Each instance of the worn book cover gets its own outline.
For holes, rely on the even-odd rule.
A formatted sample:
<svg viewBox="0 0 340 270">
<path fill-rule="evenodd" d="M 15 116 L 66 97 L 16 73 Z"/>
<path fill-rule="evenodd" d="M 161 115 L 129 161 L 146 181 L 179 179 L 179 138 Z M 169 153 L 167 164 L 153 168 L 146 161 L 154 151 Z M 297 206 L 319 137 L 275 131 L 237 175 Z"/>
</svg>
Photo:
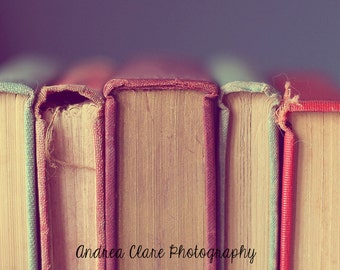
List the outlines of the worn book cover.
<svg viewBox="0 0 340 270">
<path fill-rule="evenodd" d="M 214 254 L 216 247 L 216 170 L 215 155 L 216 119 L 215 111 L 218 88 L 198 69 L 181 61 L 148 58 L 147 60 L 137 60 L 124 67 L 115 77 L 106 84 L 104 94 L 106 98 L 105 111 L 106 168 L 106 224 L 107 236 L 106 247 L 115 251 L 113 257 L 107 260 L 108 269 L 216 269 L 216 258 Z"/>
<path fill-rule="evenodd" d="M 279 181 L 279 135 L 278 128 L 275 122 L 275 113 L 281 97 L 276 90 L 267 84 L 258 82 L 234 81 L 222 86 L 219 101 L 220 116 L 219 141 L 219 173 L 221 186 L 220 199 L 220 217 L 221 247 L 225 252 L 225 257 L 221 262 L 221 269 L 277 269 L 278 257 Z"/>
<path fill-rule="evenodd" d="M 99 247 L 105 247 L 105 217 L 104 146 L 104 102 L 102 91 L 104 84 L 113 73 L 112 65 L 106 61 L 93 60 L 75 65 L 59 79 L 55 85 L 43 87 L 38 95 L 35 106 L 36 128 L 39 211 L 41 246 L 41 261 L 42 269 L 105 269 L 105 259 L 99 251 Z"/>
<path fill-rule="evenodd" d="M 39 263 L 39 244 L 37 216 L 38 216 L 36 184 L 35 145 L 33 106 L 37 89 L 53 79 L 57 74 L 57 64 L 51 60 L 40 56 L 23 56 L 6 63 L 0 68 L 0 113 L 1 117 L 0 132 L 1 151 L 0 158 L 0 214 L 1 218 L 0 231 L 0 269 L 38 269 Z"/>
<path fill-rule="evenodd" d="M 280 269 L 338 269 L 340 265 L 339 255 L 340 249 L 339 197 L 340 187 L 339 182 L 340 166 L 338 155 L 340 151 L 340 91 L 330 79 L 319 73 L 293 73 L 283 76 L 276 77 L 274 83 L 276 87 L 285 93 L 284 98 L 277 113 L 277 121 L 284 132 L 284 149 L 282 179 L 282 187 L 280 253 Z"/>
</svg>

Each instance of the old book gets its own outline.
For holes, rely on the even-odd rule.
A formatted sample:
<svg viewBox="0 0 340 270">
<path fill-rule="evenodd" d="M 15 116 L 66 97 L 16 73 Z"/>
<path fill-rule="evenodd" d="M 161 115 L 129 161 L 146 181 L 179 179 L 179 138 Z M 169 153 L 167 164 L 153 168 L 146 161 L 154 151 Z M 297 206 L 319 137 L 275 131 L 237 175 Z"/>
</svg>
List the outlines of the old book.
<svg viewBox="0 0 340 270">
<path fill-rule="evenodd" d="M 105 257 L 100 250 L 105 247 L 104 179 L 104 100 L 102 94 L 102 87 L 113 72 L 111 64 L 100 61 L 92 61 L 76 65 L 57 81 L 56 85 L 43 87 L 38 95 L 35 107 L 37 146 L 37 162 L 40 228 L 41 242 L 41 259 L 42 269 L 105 269 Z"/>
<path fill-rule="evenodd" d="M 210 58 L 207 65 L 217 83 L 221 86 L 234 81 L 255 81 L 260 77 L 257 73 L 254 68 L 251 68 L 250 64 L 242 59 L 234 56 L 223 54 L 218 54 Z M 224 219 L 225 215 L 225 176 L 224 172 L 225 168 L 224 162 L 220 171 L 224 175 L 218 179 L 216 189 L 217 187 L 217 229 L 218 233 L 217 242 L 217 246 L 222 249 L 225 245 L 225 227 L 224 229 L 225 221 Z M 226 150 L 225 148 L 226 144 L 225 138 L 226 134 L 225 132 L 220 134 L 221 145 L 224 146 L 219 148 L 219 152 L 224 155 Z M 219 260 L 218 269 L 223 269 L 225 264 L 225 260 Z M 222 123 L 227 119 L 224 117 L 221 118 L 225 119 L 221 122 L 222 126 L 226 126 L 226 122 Z M 223 105 L 222 114 L 225 114 L 225 108 Z M 225 161 L 225 156 L 222 160 Z"/>
<path fill-rule="evenodd" d="M 1 147 L 0 156 L 0 214 L 1 218 L 0 227 L 0 269 L 38 269 L 39 259 L 39 248 L 37 216 L 37 199 L 36 186 L 34 129 L 33 104 L 35 96 L 35 90 L 54 77 L 57 71 L 57 66 L 53 61 L 37 56 L 28 56 L 14 59 L 0 67 L 0 143 Z"/>
<path fill-rule="evenodd" d="M 107 99 L 105 107 L 106 153 L 106 203 L 107 231 L 112 233 L 107 238 L 107 247 L 116 250 L 114 258 L 108 260 L 107 266 L 111 269 L 216 269 L 216 259 L 213 253 L 216 247 L 216 206 L 215 127 L 215 102 L 218 91 L 216 85 L 210 82 L 193 67 L 189 67 L 181 62 L 150 59 L 136 61 L 126 67 L 112 80 L 107 83 L 104 92 Z"/>
<path fill-rule="evenodd" d="M 279 77 L 274 80 L 275 85 L 278 89 L 285 90 L 284 100 L 278 112 L 278 122 L 284 131 L 284 150 L 282 178 L 282 205 L 280 257 L 280 270 L 295 269 L 340 269 L 339 255 L 340 251 L 340 201 L 339 197 L 340 187 L 339 183 L 340 163 L 338 156 L 340 152 L 340 90 L 327 79 L 319 74 L 296 74 Z"/>
<path fill-rule="evenodd" d="M 226 84 L 222 87 L 219 102 L 220 111 L 219 166 L 219 172 L 222 189 L 225 191 L 220 201 L 225 203 L 221 213 L 221 229 L 224 233 L 224 242 L 222 248 L 225 252 L 221 264 L 223 269 L 277 269 L 278 235 L 279 153 L 279 136 L 278 129 L 275 123 L 275 112 L 279 103 L 280 97 L 274 89 L 265 83 L 234 81 Z"/>
</svg>

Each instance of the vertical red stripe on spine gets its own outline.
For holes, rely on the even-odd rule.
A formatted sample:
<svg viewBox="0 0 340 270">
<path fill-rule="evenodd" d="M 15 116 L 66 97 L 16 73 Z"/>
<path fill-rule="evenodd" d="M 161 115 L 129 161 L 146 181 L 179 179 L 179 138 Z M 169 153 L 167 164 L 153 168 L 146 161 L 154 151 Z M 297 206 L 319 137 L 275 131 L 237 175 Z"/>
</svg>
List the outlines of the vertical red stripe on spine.
<svg viewBox="0 0 340 270">
<path fill-rule="evenodd" d="M 284 139 L 283 167 L 282 178 L 282 186 L 281 219 L 280 248 L 280 270 L 289 270 L 290 268 L 291 247 L 292 231 L 292 215 L 293 211 L 292 207 L 293 197 L 293 183 L 294 175 L 293 177 L 294 157 L 294 135 L 290 129 L 288 129 L 285 134 Z"/>
</svg>

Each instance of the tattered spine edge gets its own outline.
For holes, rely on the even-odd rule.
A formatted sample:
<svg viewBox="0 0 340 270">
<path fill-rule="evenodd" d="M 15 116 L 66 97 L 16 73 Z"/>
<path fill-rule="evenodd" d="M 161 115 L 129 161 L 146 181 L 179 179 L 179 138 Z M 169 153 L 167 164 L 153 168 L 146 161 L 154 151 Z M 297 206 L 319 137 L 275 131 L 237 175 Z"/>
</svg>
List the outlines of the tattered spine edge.
<svg viewBox="0 0 340 270">
<path fill-rule="evenodd" d="M 25 142 L 25 156 L 26 164 L 25 168 L 26 178 L 26 196 L 28 229 L 28 262 L 30 270 L 38 269 L 39 245 L 37 227 L 38 229 L 37 220 L 38 220 L 37 201 L 36 175 L 35 158 L 35 139 L 33 106 L 35 94 L 33 89 L 23 84 L 7 82 L 0 82 L 0 92 L 16 94 L 27 96 L 24 110 Z"/>
<path fill-rule="evenodd" d="M 224 228 L 221 237 L 224 246 L 225 244 L 225 197 L 226 165 L 226 159 L 228 152 L 227 138 L 229 131 L 229 126 L 230 110 L 223 102 L 223 97 L 226 95 L 237 92 L 260 93 L 265 94 L 268 98 L 276 100 L 277 104 L 272 107 L 272 114 L 268 119 L 269 131 L 270 154 L 271 159 L 270 166 L 270 177 L 271 181 L 270 194 L 270 230 L 269 235 L 270 243 L 268 252 L 269 256 L 269 269 L 273 270 L 277 269 L 279 244 L 278 239 L 279 201 L 279 153 L 278 130 L 275 121 L 275 114 L 281 98 L 278 92 L 272 87 L 266 83 L 247 81 L 236 81 L 225 84 L 221 88 L 221 92 L 218 101 L 220 126 L 219 127 L 219 167 L 220 191 L 219 195 L 221 205 L 223 205 L 220 224 L 221 228 Z"/>
<path fill-rule="evenodd" d="M 47 181 L 46 168 L 49 162 L 45 152 L 47 126 L 45 121 L 42 117 L 41 106 L 45 104 L 51 94 L 61 94 L 65 91 L 74 92 L 95 104 L 99 109 L 97 117 L 93 127 L 94 132 L 94 136 L 96 168 L 96 208 L 97 238 L 98 246 L 105 247 L 105 207 L 104 202 L 105 198 L 104 179 L 104 143 L 103 139 L 104 129 L 104 100 L 100 92 L 90 89 L 83 85 L 76 85 L 66 84 L 64 85 L 46 86 L 41 89 L 37 96 L 37 100 L 35 105 L 36 129 L 36 139 L 37 147 L 36 151 L 37 161 L 38 191 L 40 222 L 41 252 L 41 260 L 42 270 L 48 269 L 52 269 L 51 260 L 51 242 L 49 212 L 48 197 L 48 185 Z M 98 258 L 98 270 L 105 270 L 105 258 Z M 62 165 L 59 161 L 54 160 L 57 166 Z"/>
<path fill-rule="evenodd" d="M 285 91 L 283 99 L 276 113 L 276 122 L 285 133 L 284 136 L 283 167 L 282 172 L 282 186 L 281 209 L 280 247 L 280 253 L 279 266 L 281 270 L 287 270 L 291 269 L 292 260 L 291 262 L 293 246 L 292 244 L 293 223 L 293 212 L 294 190 L 294 184 L 295 178 L 294 174 L 295 158 L 295 150 L 294 145 L 296 141 L 296 138 L 292 128 L 288 125 L 288 115 L 292 112 L 340 112 L 340 102 L 336 101 L 323 101 L 321 100 L 301 101 L 299 95 L 292 95 L 292 88 L 290 80 L 285 82 Z"/>
<path fill-rule="evenodd" d="M 108 81 L 104 88 L 104 96 L 106 97 L 105 110 L 106 117 L 105 120 L 105 129 L 106 141 L 105 146 L 107 150 L 106 157 L 106 194 L 107 240 L 106 245 L 110 248 L 117 248 L 117 236 L 119 228 L 115 222 L 119 209 L 117 209 L 117 202 L 119 194 L 115 190 L 117 183 L 117 159 L 115 150 L 117 142 L 117 127 L 116 123 L 117 111 L 117 103 L 114 97 L 114 92 L 127 90 L 138 91 L 170 90 L 177 91 L 181 90 L 186 91 L 196 91 L 205 93 L 203 100 L 203 114 L 205 145 L 205 162 L 206 166 L 205 177 L 206 196 L 205 208 L 207 226 L 205 243 L 207 249 L 216 248 L 216 160 L 215 153 L 216 147 L 215 140 L 216 136 L 215 131 L 215 102 L 218 96 L 219 89 L 215 84 L 208 81 L 185 80 L 177 79 L 115 79 Z M 217 266 L 216 261 L 210 264 L 207 258 L 205 264 L 205 269 L 210 270 L 216 270 Z M 107 269 L 111 269 L 118 270 L 117 265 L 117 260 L 110 260 L 107 264 Z"/>
</svg>

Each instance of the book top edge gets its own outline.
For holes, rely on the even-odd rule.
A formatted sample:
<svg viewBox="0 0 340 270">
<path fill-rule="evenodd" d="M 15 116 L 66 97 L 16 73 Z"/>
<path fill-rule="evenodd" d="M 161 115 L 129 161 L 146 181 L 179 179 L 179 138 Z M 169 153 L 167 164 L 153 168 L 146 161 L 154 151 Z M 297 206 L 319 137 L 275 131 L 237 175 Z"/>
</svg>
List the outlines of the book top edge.
<svg viewBox="0 0 340 270">
<path fill-rule="evenodd" d="M 268 84 L 262 82 L 248 81 L 235 81 L 227 83 L 221 87 L 221 94 L 223 95 L 232 93 L 237 92 L 246 92 L 259 93 L 263 93 L 270 97 L 275 97 L 280 98 L 280 95 L 278 91 L 274 88 Z"/>
<path fill-rule="evenodd" d="M 0 82 L 0 92 L 25 95 L 30 96 L 31 96 L 34 94 L 34 90 L 30 87 L 26 85 L 21 83 L 9 82 Z"/>
<path fill-rule="evenodd" d="M 119 91 L 127 90 L 142 91 L 165 90 L 190 90 L 202 92 L 212 97 L 217 97 L 219 92 L 218 86 L 214 83 L 210 81 L 201 80 L 179 79 L 113 79 L 106 83 L 104 90 L 104 96 L 107 97 L 114 94 L 114 92 Z"/>
<path fill-rule="evenodd" d="M 92 100 L 94 102 L 102 102 L 103 98 L 102 92 L 103 91 L 90 88 L 86 85 L 78 84 L 58 84 L 56 85 L 43 86 L 38 94 L 41 96 L 48 95 L 52 93 L 61 93 L 65 91 L 69 91 L 78 93 L 83 96 L 87 98 Z"/>
<path fill-rule="evenodd" d="M 246 81 L 236 81 L 225 84 L 221 88 L 221 92 L 219 98 L 219 107 L 226 110 L 226 106 L 222 103 L 223 96 L 233 93 L 242 92 L 257 93 L 261 93 L 265 94 L 268 98 L 272 98 L 276 100 L 277 106 L 281 100 L 281 96 L 277 90 L 268 84 L 262 82 Z"/>
<path fill-rule="evenodd" d="M 84 85 L 66 84 L 60 85 L 45 86 L 41 88 L 37 95 L 35 106 L 35 116 L 39 117 L 41 108 L 43 104 L 50 103 L 56 103 L 60 104 L 67 105 L 84 101 L 84 99 L 88 100 L 94 103 L 99 106 L 103 106 L 104 102 L 104 99 L 101 91 L 91 89 Z"/>
<path fill-rule="evenodd" d="M 340 101 L 327 101 L 315 100 L 313 101 L 301 101 L 295 104 L 290 104 L 289 107 L 288 112 L 340 112 Z"/>
</svg>

